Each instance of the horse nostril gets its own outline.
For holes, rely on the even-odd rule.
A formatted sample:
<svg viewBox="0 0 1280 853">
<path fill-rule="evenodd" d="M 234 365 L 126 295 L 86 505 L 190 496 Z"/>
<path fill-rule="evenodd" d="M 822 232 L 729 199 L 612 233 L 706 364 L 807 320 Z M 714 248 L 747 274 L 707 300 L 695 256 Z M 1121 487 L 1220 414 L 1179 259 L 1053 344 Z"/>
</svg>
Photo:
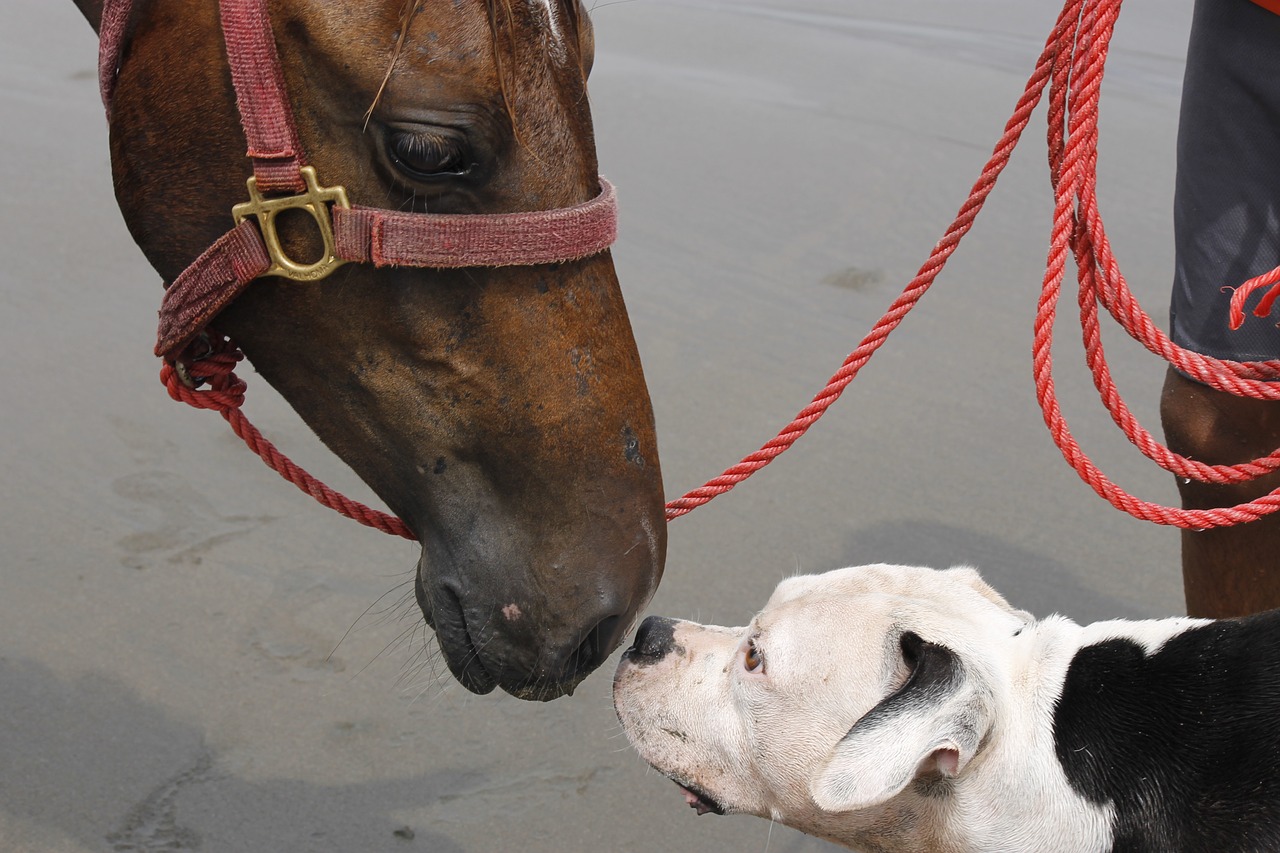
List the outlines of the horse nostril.
<svg viewBox="0 0 1280 853">
<path fill-rule="evenodd" d="M 567 667 L 570 677 L 587 674 L 601 665 L 618 642 L 618 635 L 621 625 L 621 616 L 613 615 L 604 619 L 588 632 L 582 642 L 569 658 Z"/>
</svg>

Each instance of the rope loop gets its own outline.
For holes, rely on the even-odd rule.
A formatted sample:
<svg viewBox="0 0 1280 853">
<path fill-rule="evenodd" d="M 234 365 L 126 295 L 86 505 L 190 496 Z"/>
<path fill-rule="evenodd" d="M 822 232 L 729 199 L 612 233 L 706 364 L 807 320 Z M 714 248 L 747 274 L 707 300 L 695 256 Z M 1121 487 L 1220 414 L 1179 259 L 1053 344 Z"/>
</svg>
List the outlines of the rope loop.
<svg viewBox="0 0 1280 853">
<path fill-rule="evenodd" d="M 1244 305 L 1250 295 L 1255 291 L 1265 287 L 1270 288 L 1257 303 L 1253 311 L 1256 317 L 1268 317 L 1276 301 L 1280 296 L 1280 266 L 1275 269 L 1247 281 L 1233 292 L 1230 307 L 1230 328 L 1237 331 L 1244 322 Z"/>
<path fill-rule="evenodd" d="M 418 538 L 400 519 L 348 498 L 325 485 L 282 453 L 254 427 L 241 410 L 247 386 L 233 371 L 245 355 L 225 336 L 207 329 L 174 361 L 165 360 L 159 375 L 171 398 L 197 408 L 218 411 L 228 422 L 237 436 L 271 468 L 320 503 L 364 525 L 411 540 Z"/>
<path fill-rule="evenodd" d="M 1107 51 L 1122 0 L 1067 0 L 1005 131 L 953 223 L 902 294 L 811 403 L 763 447 L 706 484 L 667 504 L 668 521 L 684 514 L 733 488 L 786 450 L 820 418 L 933 283 L 982 208 L 1044 92 L 1048 90 L 1048 164 L 1055 200 L 1050 246 L 1034 330 L 1033 361 L 1037 397 L 1047 425 L 1064 458 L 1099 496 L 1139 519 L 1191 529 L 1204 529 L 1245 523 L 1280 510 L 1280 488 L 1257 500 L 1230 507 L 1194 511 L 1162 506 L 1133 497 L 1102 474 L 1076 443 L 1060 410 L 1053 383 L 1051 354 L 1054 320 L 1068 259 L 1076 263 L 1085 357 L 1100 396 L 1114 422 L 1143 454 L 1177 476 L 1218 484 L 1247 482 L 1280 469 L 1280 451 L 1237 465 L 1208 465 L 1176 454 L 1156 440 L 1133 416 L 1115 387 L 1104 355 L 1098 321 L 1099 307 L 1104 308 L 1133 338 L 1193 379 L 1218 390 L 1255 399 L 1280 400 L 1280 370 L 1280 361 L 1238 362 L 1217 360 L 1179 347 L 1151 321 L 1129 289 L 1112 252 L 1097 205 L 1098 107 Z M 1264 287 L 1271 287 L 1254 308 L 1255 316 L 1267 316 L 1280 294 L 1279 268 L 1244 283 L 1232 296 L 1230 324 L 1238 329 L 1248 295 Z"/>
</svg>

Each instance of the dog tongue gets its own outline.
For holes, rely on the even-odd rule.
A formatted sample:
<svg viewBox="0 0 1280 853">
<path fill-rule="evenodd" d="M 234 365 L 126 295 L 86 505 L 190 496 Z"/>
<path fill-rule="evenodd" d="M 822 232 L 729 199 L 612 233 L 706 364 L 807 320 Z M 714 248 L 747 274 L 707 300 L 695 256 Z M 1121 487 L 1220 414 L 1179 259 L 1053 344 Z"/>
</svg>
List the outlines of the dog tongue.
<svg viewBox="0 0 1280 853">
<path fill-rule="evenodd" d="M 677 785 L 683 793 L 685 800 L 688 805 L 696 810 L 698 815 L 714 812 L 715 810 L 698 794 L 686 787 L 677 783 Z"/>
</svg>

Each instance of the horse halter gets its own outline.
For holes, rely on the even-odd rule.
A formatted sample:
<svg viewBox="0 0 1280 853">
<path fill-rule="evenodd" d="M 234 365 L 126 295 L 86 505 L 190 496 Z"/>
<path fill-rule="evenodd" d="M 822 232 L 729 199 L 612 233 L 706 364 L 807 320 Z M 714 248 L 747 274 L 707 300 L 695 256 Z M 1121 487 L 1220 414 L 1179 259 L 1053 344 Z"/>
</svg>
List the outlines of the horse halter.
<svg viewBox="0 0 1280 853">
<path fill-rule="evenodd" d="M 249 200 L 233 207 L 234 227 L 217 240 L 167 287 L 162 303 L 155 354 L 177 365 L 185 349 L 202 334 L 207 325 L 257 277 L 276 276 L 302 282 L 318 281 L 346 262 L 368 262 L 377 265 L 440 268 L 520 266 L 571 262 L 605 251 L 616 239 L 616 196 L 613 186 L 600 177 L 601 193 L 590 201 L 568 208 L 504 214 L 447 214 L 409 213 L 350 205 L 344 187 L 322 187 L 299 142 L 265 0 L 219 0 L 220 16 L 236 99 L 254 173 L 247 181 Z M 108 118 L 133 0 L 105 0 L 100 25 L 99 83 Z M 324 243 L 324 255 L 312 264 L 291 259 L 280 243 L 274 221 L 284 210 L 302 210 L 312 217 Z"/>
</svg>

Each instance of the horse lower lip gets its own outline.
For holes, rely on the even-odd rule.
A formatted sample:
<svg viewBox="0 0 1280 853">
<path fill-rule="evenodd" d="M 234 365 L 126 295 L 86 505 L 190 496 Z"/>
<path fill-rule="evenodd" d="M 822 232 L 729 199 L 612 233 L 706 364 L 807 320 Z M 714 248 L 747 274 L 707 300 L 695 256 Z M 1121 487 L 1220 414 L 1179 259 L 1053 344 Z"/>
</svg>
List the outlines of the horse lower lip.
<svg viewBox="0 0 1280 853">
<path fill-rule="evenodd" d="M 487 694 L 497 686 L 497 679 L 485 669 L 474 641 L 467 628 L 465 616 L 456 596 L 450 593 L 447 601 L 435 603 L 446 605 L 432 607 L 432 618 L 428 620 L 436 632 L 438 641 L 450 670 L 458 681 L 469 690 L 478 694 Z"/>
<path fill-rule="evenodd" d="M 435 615 L 439 625 L 436 629 L 438 641 L 453 675 L 467 689 L 478 694 L 487 694 L 499 686 L 516 698 L 528 701 L 549 701 L 572 693 L 582 676 L 566 681 L 559 681 L 522 677 L 513 682 L 509 677 L 505 682 L 490 671 L 482 662 L 473 638 L 466 627 L 465 617 L 460 609 L 449 608 Z"/>
<path fill-rule="evenodd" d="M 557 674 L 526 671 L 502 665 L 505 658 L 500 650 L 505 643 L 516 642 L 514 638 L 498 636 L 477 639 L 469 630 L 466 614 L 459 595 L 447 584 L 433 587 L 435 594 L 428 594 L 427 588 L 419 577 L 415 590 L 425 621 L 435 632 L 439 647 L 452 674 L 466 689 L 479 694 L 487 694 L 500 686 L 513 697 L 528 701 L 548 701 L 573 693 L 578 683 L 588 674 L 582 667 Z M 481 656 L 481 648 L 489 653 L 488 664 Z"/>
</svg>

